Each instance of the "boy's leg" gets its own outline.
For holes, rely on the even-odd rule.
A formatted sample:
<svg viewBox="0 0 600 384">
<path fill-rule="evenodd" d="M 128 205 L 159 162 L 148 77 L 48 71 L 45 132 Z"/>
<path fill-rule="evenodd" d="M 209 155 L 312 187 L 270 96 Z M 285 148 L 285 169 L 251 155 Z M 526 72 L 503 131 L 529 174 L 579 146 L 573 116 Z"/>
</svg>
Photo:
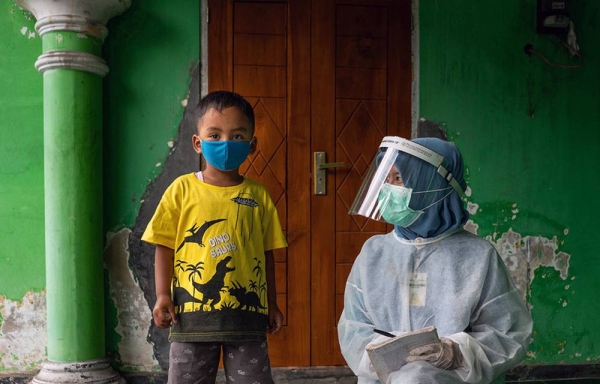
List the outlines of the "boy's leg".
<svg viewBox="0 0 600 384">
<path fill-rule="evenodd" d="M 204 343 L 196 342 L 184 343 L 172 342 L 170 348 L 170 352 L 168 378 L 168 384 L 215 384 L 220 357 L 221 347 L 220 343 Z"/>
<path fill-rule="evenodd" d="M 267 341 L 243 341 L 241 342 L 229 342 L 223 343 L 223 359 L 226 379 L 228 383 L 273 384 L 269 357 L 267 349 Z"/>
</svg>

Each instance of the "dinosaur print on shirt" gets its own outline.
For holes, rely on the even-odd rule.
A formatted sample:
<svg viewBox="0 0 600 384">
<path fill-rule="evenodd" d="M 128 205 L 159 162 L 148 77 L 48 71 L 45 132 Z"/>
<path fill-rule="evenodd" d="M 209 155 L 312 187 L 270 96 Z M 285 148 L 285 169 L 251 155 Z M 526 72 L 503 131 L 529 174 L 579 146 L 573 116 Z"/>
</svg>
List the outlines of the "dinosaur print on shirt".
<svg viewBox="0 0 600 384">
<path fill-rule="evenodd" d="M 265 251 L 287 246 L 274 204 L 263 186 L 246 177 L 240 185 L 228 187 L 219 187 L 203 183 L 195 178 L 194 173 L 177 178 L 166 191 L 142 239 L 153 244 L 158 244 L 174 249 L 172 296 L 178 321 L 171 326 L 170 340 L 179 342 L 196 341 L 261 340 L 265 338 L 269 312 L 268 305 L 266 264 Z"/>
</svg>

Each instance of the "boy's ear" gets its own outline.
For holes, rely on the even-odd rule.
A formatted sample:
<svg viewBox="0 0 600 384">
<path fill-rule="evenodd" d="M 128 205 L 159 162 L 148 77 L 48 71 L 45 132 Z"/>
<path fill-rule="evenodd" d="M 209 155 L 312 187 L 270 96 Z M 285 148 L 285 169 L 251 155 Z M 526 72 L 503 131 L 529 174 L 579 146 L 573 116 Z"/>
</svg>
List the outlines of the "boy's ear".
<svg viewBox="0 0 600 384">
<path fill-rule="evenodd" d="M 199 136 L 195 134 L 192 137 L 192 142 L 194 150 L 199 154 L 201 153 L 201 140 Z"/>
<path fill-rule="evenodd" d="M 250 154 L 254 153 L 256 151 L 258 139 L 254 136 L 250 142 Z"/>
</svg>

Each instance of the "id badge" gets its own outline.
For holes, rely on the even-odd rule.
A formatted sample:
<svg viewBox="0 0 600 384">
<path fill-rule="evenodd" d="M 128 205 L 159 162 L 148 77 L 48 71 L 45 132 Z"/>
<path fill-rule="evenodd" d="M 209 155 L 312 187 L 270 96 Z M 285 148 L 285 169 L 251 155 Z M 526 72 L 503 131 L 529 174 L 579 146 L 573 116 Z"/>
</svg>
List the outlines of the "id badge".
<svg viewBox="0 0 600 384">
<path fill-rule="evenodd" d="M 409 283 L 409 305 L 419 307 L 425 306 L 426 301 L 427 281 L 427 273 L 412 273 Z"/>
</svg>

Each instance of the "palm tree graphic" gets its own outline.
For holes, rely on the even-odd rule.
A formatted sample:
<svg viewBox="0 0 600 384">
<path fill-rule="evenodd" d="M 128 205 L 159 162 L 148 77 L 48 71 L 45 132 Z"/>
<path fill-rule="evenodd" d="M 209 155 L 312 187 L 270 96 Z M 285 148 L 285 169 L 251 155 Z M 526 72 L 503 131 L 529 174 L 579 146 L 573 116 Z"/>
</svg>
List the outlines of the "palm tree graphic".
<svg viewBox="0 0 600 384">
<path fill-rule="evenodd" d="M 199 280 L 200 279 L 202 278 L 201 273 L 202 270 L 204 270 L 203 266 L 204 262 L 201 261 L 196 264 L 188 264 L 185 270 L 190 272 L 188 276 L 190 282 L 196 281 L 195 280 L 195 276 L 197 275 Z M 195 298 L 196 289 L 195 285 L 194 287 L 193 285 L 193 292 L 192 296 L 194 296 Z M 197 303 L 193 303 L 192 306 L 194 311 Z"/>
<path fill-rule="evenodd" d="M 256 282 L 252 280 L 250 280 L 249 288 L 254 291 L 258 291 L 257 282 Z"/>
<path fill-rule="evenodd" d="M 179 259 L 175 261 L 175 269 L 179 269 L 180 271 L 184 271 L 187 264 L 188 264 L 186 261 Z"/>
<path fill-rule="evenodd" d="M 255 260 L 257 264 L 253 269 L 253 271 L 257 277 L 258 278 L 257 282 L 251 281 L 251 289 L 256 290 L 260 290 L 259 295 L 261 303 L 263 302 L 263 297 L 266 293 L 266 282 L 267 281 L 263 282 L 263 271 L 261 267 L 261 263 L 262 263 L 258 258 L 254 257 L 254 261 Z"/>
<path fill-rule="evenodd" d="M 179 272 L 185 271 L 187 263 L 186 261 L 182 260 L 177 260 L 175 263 L 175 270 L 179 269 L 181 271 Z M 173 287 L 175 287 L 180 286 L 180 282 L 177 273 L 173 273 Z"/>
</svg>

